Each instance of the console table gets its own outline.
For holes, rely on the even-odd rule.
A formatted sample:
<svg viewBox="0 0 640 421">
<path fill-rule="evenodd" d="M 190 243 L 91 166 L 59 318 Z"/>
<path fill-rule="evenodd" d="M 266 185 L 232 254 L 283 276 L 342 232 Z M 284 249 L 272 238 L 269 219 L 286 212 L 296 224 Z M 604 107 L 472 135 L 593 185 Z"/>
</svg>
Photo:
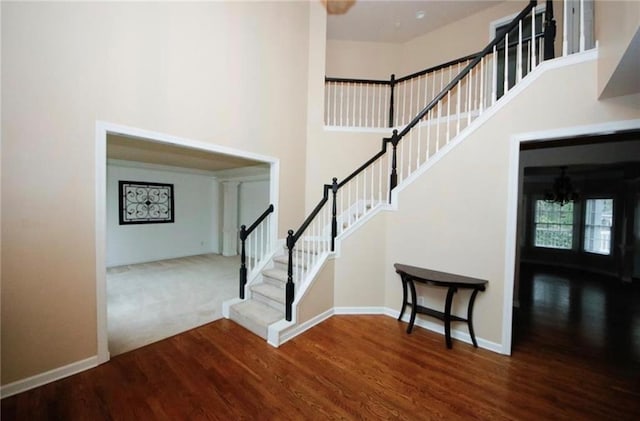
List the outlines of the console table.
<svg viewBox="0 0 640 421">
<path fill-rule="evenodd" d="M 474 347 L 478 347 L 473 329 L 472 316 L 474 301 L 479 291 L 484 291 L 488 281 L 449 273 L 442 272 L 396 263 L 394 265 L 396 272 L 400 275 L 403 289 L 403 302 L 398 320 L 401 320 L 407 306 L 411 307 L 411 314 L 409 324 L 407 328 L 407 334 L 412 331 L 417 313 L 424 314 L 444 321 L 446 344 L 447 348 L 452 348 L 450 322 L 466 322 Z M 425 307 L 417 304 L 415 282 L 441 287 L 448 287 L 444 312 Z M 451 314 L 453 295 L 460 289 L 472 289 L 473 291 L 469 300 L 467 315 L 466 319 Z M 407 302 L 407 287 L 411 294 L 411 302 Z"/>
</svg>

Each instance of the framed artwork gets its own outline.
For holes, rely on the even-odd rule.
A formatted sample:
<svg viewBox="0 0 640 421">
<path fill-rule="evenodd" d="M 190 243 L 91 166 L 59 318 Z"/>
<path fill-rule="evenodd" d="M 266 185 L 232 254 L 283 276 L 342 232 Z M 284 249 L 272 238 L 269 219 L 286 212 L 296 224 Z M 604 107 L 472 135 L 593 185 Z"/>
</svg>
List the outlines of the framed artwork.
<svg viewBox="0 0 640 421">
<path fill-rule="evenodd" d="M 136 224 L 167 223 L 174 223 L 174 199 L 173 184 L 155 183 L 151 182 L 125 181 L 120 180 L 119 183 L 119 225 Z"/>
</svg>

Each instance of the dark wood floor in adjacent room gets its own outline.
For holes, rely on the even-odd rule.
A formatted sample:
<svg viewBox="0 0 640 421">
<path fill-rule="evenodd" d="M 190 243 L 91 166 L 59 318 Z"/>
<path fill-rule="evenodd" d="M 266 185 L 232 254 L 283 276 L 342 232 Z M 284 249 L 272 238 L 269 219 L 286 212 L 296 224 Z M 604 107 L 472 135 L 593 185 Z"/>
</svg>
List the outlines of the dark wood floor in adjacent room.
<svg viewBox="0 0 640 421">
<path fill-rule="evenodd" d="M 640 420 L 640 367 L 633 350 L 616 359 L 595 349 L 607 339 L 600 326 L 592 326 L 598 340 L 584 355 L 575 355 L 571 345 L 586 347 L 578 332 L 588 335 L 591 316 L 567 317 L 568 322 L 548 331 L 541 323 L 555 326 L 550 320 L 562 305 L 547 305 L 551 297 L 562 293 L 542 281 L 539 286 L 530 286 L 530 303 L 525 299 L 517 314 L 514 349 L 511 358 L 456 341 L 452 350 L 445 349 L 443 336 L 418 328 L 410 336 L 405 333 L 406 325 L 386 316 L 335 316 L 277 349 L 228 320 L 222 320 L 114 358 L 108 363 L 72 377 L 2 400 L 2 420 L 96 420 L 111 419 L 134 420 L 166 419 L 177 420 L 214 419 L 225 420 L 248 419 L 264 420 L 285 419 L 431 419 Z M 638 329 L 640 320 L 634 312 L 632 324 Z M 568 301 L 560 295 L 559 302 Z"/>
</svg>

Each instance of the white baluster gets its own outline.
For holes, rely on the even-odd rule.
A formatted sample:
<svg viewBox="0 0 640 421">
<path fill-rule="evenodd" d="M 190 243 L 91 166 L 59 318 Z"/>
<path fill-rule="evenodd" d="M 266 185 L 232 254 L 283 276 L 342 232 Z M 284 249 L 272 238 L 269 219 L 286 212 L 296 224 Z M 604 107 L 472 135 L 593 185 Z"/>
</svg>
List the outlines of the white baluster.
<svg viewBox="0 0 640 421">
<path fill-rule="evenodd" d="M 418 134 L 416 160 L 416 169 L 420 167 L 421 136 L 423 121 L 418 121 Z M 421 79 L 418 79 L 418 92 L 416 96 L 416 103 L 418 111 L 420 111 L 419 100 L 420 95 L 421 85 L 422 84 Z M 426 85 L 425 88 L 426 90 Z"/>
<path fill-rule="evenodd" d="M 362 113 L 363 107 L 362 109 L 363 103 L 363 89 L 365 89 L 367 85 L 360 85 L 359 92 L 360 93 L 359 98 L 359 126 L 362 127 Z"/>
<path fill-rule="evenodd" d="M 456 88 L 457 96 L 456 94 L 457 100 L 457 105 L 456 109 L 457 119 L 456 136 L 458 135 L 460 131 L 461 111 L 460 103 L 461 99 L 462 89 L 462 78 L 457 84 Z M 460 74 L 460 63 L 458 63 L 457 74 Z"/>
<path fill-rule="evenodd" d="M 520 82 L 523 76 L 522 73 L 522 19 L 519 23 L 518 48 L 517 46 L 517 82 Z"/>
<path fill-rule="evenodd" d="M 386 93 L 385 85 L 379 85 L 379 90 L 380 96 L 379 94 L 378 115 L 378 123 L 377 127 L 383 127 L 381 121 L 382 121 L 382 117 L 384 112 L 382 108 L 382 102 L 384 96 L 385 98 L 385 91 Z"/>
<path fill-rule="evenodd" d="M 447 93 L 447 121 L 446 140 L 446 144 L 448 144 L 450 139 L 450 120 L 451 114 L 450 110 L 451 98 L 451 89 L 449 89 Z M 452 80 L 452 67 L 454 66 L 449 66 L 449 82 L 453 81 Z"/>
<path fill-rule="evenodd" d="M 531 43 L 532 47 L 531 56 L 531 69 L 533 70 L 537 66 L 536 57 L 536 41 L 535 34 L 536 36 L 535 14 L 535 8 L 533 8 L 531 14 Z"/>
<path fill-rule="evenodd" d="M 374 199 L 375 179 L 375 161 L 371 166 L 371 172 L 370 170 L 371 175 L 370 186 L 370 203 L 373 208 Z"/>
<path fill-rule="evenodd" d="M 351 114 L 351 86 L 350 82 L 347 82 L 347 86 L 346 91 L 347 91 L 346 100 L 346 126 L 349 127 L 351 126 L 351 118 L 350 120 Z"/>
<path fill-rule="evenodd" d="M 331 125 L 333 126 L 337 126 L 338 124 L 338 117 L 336 113 L 338 109 L 338 82 L 337 82 L 333 84 L 333 120 Z"/>
<path fill-rule="evenodd" d="M 384 156 L 379 159 L 379 168 L 378 173 L 379 171 L 378 190 L 378 201 L 382 201 L 383 196 L 382 195 L 382 190 L 383 182 L 382 178 L 383 174 L 383 170 L 382 161 Z"/>
<path fill-rule="evenodd" d="M 325 82 L 325 94 L 324 115 L 324 125 L 327 126 L 329 125 L 330 113 L 330 92 L 331 86 L 330 82 Z"/>
<path fill-rule="evenodd" d="M 369 124 L 369 118 L 368 120 L 369 114 L 369 87 L 371 86 L 367 85 L 366 86 L 365 106 L 366 113 L 365 111 L 365 125 L 366 127 L 370 127 Z"/>
<path fill-rule="evenodd" d="M 580 0 L 580 6 L 579 4 L 580 12 L 580 26 L 579 47 L 579 51 L 584 53 L 586 45 L 585 30 L 585 4 L 584 0 Z"/>
<path fill-rule="evenodd" d="M 344 101 L 344 82 L 340 82 L 340 122 L 339 126 L 343 126 L 343 119 L 344 111 L 343 113 Z"/>
<path fill-rule="evenodd" d="M 484 57 L 482 57 L 480 61 L 480 93 L 480 97 L 479 114 L 482 114 L 484 106 L 484 81 L 485 77 L 484 66 Z"/>
<path fill-rule="evenodd" d="M 473 71 L 473 67 L 466 76 L 468 88 L 467 109 L 467 126 L 470 125 L 471 121 L 472 103 L 472 81 L 471 72 Z"/>
<path fill-rule="evenodd" d="M 491 104 L 493 105 L 496 102 L 497 98 L 497 49 L 496 45 L 494 45 L 493 52 L 493 71 L 492 92 L 492 100 Z"/>
<path fill-rule="evenodd" d="M 509 37 L 507 32 L 505 38 L 504 62 L 504 82 L 503 95 L 507 93 L 509 89 L 508 72 L 508 53 L 509 45 L 508 47 L 509 41 L 508 42 Z"/>
<path fill-rule="evenodd" d="M 376 105 L 378 104 L 378 100 L 380 95 L 380 86 L 383 86 L 381 85 L 374 85 L 373 90 L 372 107 L 373 105 L 372 123 L 372 127 L 379 127 L 379 118 L 380 108 L 378 105 L 376 113 Z"/>
<path fill-rule="evenodd" d="M 408 83 L 406 81 L 404 83 L 403 81 L 403 86 L 402 107 L 402 116 L 401 120 L 398 125 L 405 125 L 406 123 L 406 100 L 407 96 L 406 92 Z"/>
<path fill-rule="evenodd" d="M 563 56 L 568 56 L 568 17 L 570 5 L 569 6 L 570 0 L 565 0 L 563 3 Z"/>
</svg>

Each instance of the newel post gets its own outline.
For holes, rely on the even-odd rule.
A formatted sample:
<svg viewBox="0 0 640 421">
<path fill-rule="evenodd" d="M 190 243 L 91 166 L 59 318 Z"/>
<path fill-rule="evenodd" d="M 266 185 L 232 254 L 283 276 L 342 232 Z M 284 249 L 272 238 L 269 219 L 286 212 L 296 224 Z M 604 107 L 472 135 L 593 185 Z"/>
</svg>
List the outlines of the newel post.
<svg viewBox="0 0 640 421">
<path fill-rule="evenodd" d="M 335 251 L 335 239 L 337 235 L 337 202 L 336 198 L 338 189 L 337 177 L 332 179 L 332 183 L 331 187 L 333 199 L 332 208 L 331 236 L 331 252 Z"/>
<path fill-rule="evenodd" d="M 554 19 L 553 4 L 553 0 L 547 0 L 546 3 L 545 15 L 544 38 L 544 50 L 543 57 L 545 61 L 551 59 L 555 58 L 554 45 L 556 34 L 556 22 Z M 535 13 L 535 10 L 531 13 Z"/>
<path fill-rule="evenodd" d="M 394 94 L 396 81 L 395 80 L 395 74 L 392 74 L 390 78 L 390 94 L 389 115 L 389 127 L 393 127 L 394 119 L 394 107 L 395 109 L 394 100 Z"/>
<path fill-rule="evenodd" d="M 246 256 L 245 249 L 245 241 L 247 236 L 246 231 L 246 225 L 241 225 L 240 232 L 239 236 L 241 241 L 241 263 L 239 275 L 239 297 L 243 300 L 245 297 L 245 287 L 247 280 Z"/>
<path fill-rule="evenodd" d="M 392 162 L 390 178 L 389 191 L 389 202 L 391 202 L 391 192 L 397 185 L 397 146 L 400 139 L 398 135 L 398 130 L 393 130 L 392 136 L 389 141 L 392 145 Z"/>
<path fill-rule="evenodd" d="M 294 234 L 293 230 L 289 230 L 286 242 L 288 251 L 288 256 L 287 279 L 285 294 L 285 318 L 288 322 L 292 320 L 292 305 L 294 298 L 293 268 L 293 249 L 295 246 L 295 241 Z"/>
</svg>

